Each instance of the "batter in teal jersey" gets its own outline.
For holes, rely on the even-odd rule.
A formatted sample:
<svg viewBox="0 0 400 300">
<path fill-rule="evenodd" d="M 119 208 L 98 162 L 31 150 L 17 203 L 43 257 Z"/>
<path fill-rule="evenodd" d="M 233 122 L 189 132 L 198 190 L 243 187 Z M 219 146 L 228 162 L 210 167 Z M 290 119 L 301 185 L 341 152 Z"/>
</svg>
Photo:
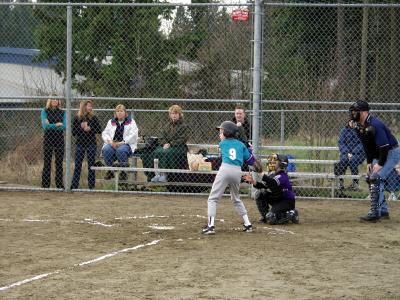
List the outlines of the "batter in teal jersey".
<svg viewBox="0 0 400 300">
<path fill-rule="evenodd" d="M 218 128 L 220 131 L 220 137 L 221 141 L 219 145 L 222 158 L 222 164 L 215 178 L 208 200 L 208 224 L 202 229 L 202 234 L 210 235 L 215 234 L 215 221 L 217 205 L 227 187 L 229 186 L 232 201 L 238 213 L 243 219 L 243 232 L 252 232 L 252 226 L 248 217 L 246 208 L 240 198 L 240 193 L 239 191 L 242 173 L 241 168 L 244 161 L 251 166 L 254 161 L 254 157 L 244 144 L 237 139 L 238 128 L 237 125 L 230 121 L 225 121 Z"/>
</svg>

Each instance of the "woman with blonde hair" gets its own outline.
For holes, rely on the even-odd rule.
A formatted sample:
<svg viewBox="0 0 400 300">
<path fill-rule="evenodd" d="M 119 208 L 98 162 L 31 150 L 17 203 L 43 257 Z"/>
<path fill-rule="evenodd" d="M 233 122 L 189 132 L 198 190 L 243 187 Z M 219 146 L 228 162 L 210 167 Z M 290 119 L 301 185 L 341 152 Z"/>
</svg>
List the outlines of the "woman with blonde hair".
<svg viewBox="0 0 400 300">
<path fill-rule="evenodd" d="M 72 133 L 76 138 L 75 165 L 74 173 L 71 186 L 71 189 L 78 189 L 79 185 L 82 167 L 82 163 L 86 154 L 87 154 L 88 168 L 88 188 L 92 190 L 95 186 L 95 171 L 90 168 L 95 164 L 95 160 L 97 151 L 96 134 L 102 133 L 98 118 L 93 112 L 93 101 L 89 100 L 81 100 L 79 110 L 72 123 Z"/>
<path fill-rule="evenodd" d="M 154 158 L 159 158 L 159 167 L 167 169 L 183 169 L 188 168 L 187 157 L 187 150 L 188 130 L 183 121 L 183 115 L 182 108 L 178 105 L 172 105 L 169 109 L 169 121 L 163 129 L 159 141 L 160 146 L 158 146 L 151 154 L 142 154 L 142 160 L 146 168 L 147 167 L 153 167 Z M 150 180 L 153 182 L 167 182 L 167 174 L 161 173 L 156 175 Z"/>
<path fill-rule="evenodd" d="M 42 174 L 42 188 L 49 188 L 51 184 L 51 169 L 53 153 L 55 157 L 56 173 L 55 180 L 57 188 L 64 189 L 63 178 L 64 141 L 64 135 L 66 120 L 66 114 L 61 108 L 61 100 L 50 97 L 47 101 L 46 106 L 41 112 L 41 124 L 44 131 L 43 150 L 44 162 Z M 54 94 L 50 96 L 55 96 Z"/>
<path fill-rule="evenodd" d="M 128 159 L 133 153 L 137 147 L 138 129 L 135 122 L 128 114 L 124 105 L 120 104 L 116 106 L 113 119 L 109 120 L 106 127 L 102 133 L 102 138 L 104 142 L 102 150 L 106 165 L 111 167 L 115 159 L 119 161 L 119 166 L 124 167 L 128 167 Z M 105 179 L 110 179 L 114 176 L 114 172 L 108 171 Z M 126 180 L 126 173 L 121 172 L 121 180 Z"/>
</svg>

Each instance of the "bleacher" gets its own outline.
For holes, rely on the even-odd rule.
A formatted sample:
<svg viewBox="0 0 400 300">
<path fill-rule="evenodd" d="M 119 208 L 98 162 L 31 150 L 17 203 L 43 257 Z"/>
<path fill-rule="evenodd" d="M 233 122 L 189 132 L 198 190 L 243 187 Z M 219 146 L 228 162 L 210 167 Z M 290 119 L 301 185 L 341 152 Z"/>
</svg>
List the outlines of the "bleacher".
<svg viewBox="0 0 400 300">
<path fill-rule="evenodd" d="M 113 181 L 115 190 L 119 190 L 122 184 L 131 184 L 134 188 L 141 187 L 169 186 L 182 187 L 181 191 L 185 191 L 185 186 L 189 192 L 194 187 L 211 187 L 214 177 L 217 173 L 217 170 L 205 171 L 194 171 L 187 169 L 162 169 L 157 166 L 157 162 L 153 168 L 145 168 L 141 167 L 140 159 L 137 155 L 133 155 L 130 161 L 130 167 L 110 167 L 104 166 L 92 167 L 92 169 L 99 171 L 114 171 L 115 175 Z M 333 172 L 333 165 L 337 160 L 296 158 L 294 159 L 289 159 L 289 163 L 294 163 L 299 171 L 289 173 L 295 188 L 322 189 L 330 191 L 330 197 L 335 198 L 339 178 L 352 179 L 361 177 L 361 175 L 346 175 L 336 176 Z M 201 175 L 208 176 L 205 182 L 182 181 L 154 182 L 148 182 L 143 175 L 144 172 L 163 172 L 175 174 L 182 174 L 182 177 L 189 174 Z M 322 151 L 338 151 L 338 147 L 290 146 L 261 146 L 260 151 L 268 150 L 275 151 L 285 151 L 302 150 L 311 151 L 315 150 Z M 301 171 L 300 165 L 323 165 L 331 167 L 332 172 L 323 172 Z M 212 154 L 217 154 L 218 145 L 206 144 L 188 144 L 189 149 L 206 149 Z M 131 175 L 127 181 L 123 182 L 119 180 L 119 176 L 120 172 L 126 172 Z M 325 185 L 311 185 L 306 183 L 311 180 L 325 180 Z M 264 165 L 267 159 L 267 155 L 260 154 L 259 158 Z M 250 187 L 245 182 L 242 187 Z M 139 148 L 145 145 L 140 143 Z"/>
</svg>

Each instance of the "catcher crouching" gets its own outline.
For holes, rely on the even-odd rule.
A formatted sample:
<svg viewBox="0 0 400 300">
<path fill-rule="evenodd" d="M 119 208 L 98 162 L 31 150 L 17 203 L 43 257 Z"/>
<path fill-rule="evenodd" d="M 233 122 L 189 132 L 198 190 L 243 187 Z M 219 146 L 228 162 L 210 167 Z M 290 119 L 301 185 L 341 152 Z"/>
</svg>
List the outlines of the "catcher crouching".
<svg viewBox="0 0 400 300">
<path fill-rule="evenodd" d="M 261 215 L 260 222 L 267 223 L 271 225 L 282 224 L 286 224 L 290 222 L 297 224 L 299 223 L 299 214 L 295 206 L 295 194 L 293 191 L 291 182 L 286 171 L 288 164 L 288 159 L 286 155 L 273 154 L 268 157 L 268 168 L 269 174 L 260 174 L 261 181 L 257 181 L 249 174 L 243 176 L 243 179 L 254 186 L 255 188 L 260 190 L 255 199 L 256 201 L 257 207 Z M 258 167 L 255 171 L 259 173 L 262 172 L 262 168 Z"/>
</svg>

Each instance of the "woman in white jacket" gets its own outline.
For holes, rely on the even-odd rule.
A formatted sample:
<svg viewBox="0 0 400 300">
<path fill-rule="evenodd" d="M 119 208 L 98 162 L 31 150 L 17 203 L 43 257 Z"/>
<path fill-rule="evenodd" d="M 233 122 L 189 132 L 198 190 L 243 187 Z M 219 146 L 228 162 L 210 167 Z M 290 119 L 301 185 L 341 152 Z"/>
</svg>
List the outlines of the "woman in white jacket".
<svg viewBox="0 0 400 300">
<path fill-rule="evenodd" d="M 128 167 L 128 159 L 136 149 L 138 137 L 138 129 L 135 122 L 128 114 L 124 105 L 120 104 L 116 106 L 113 119 L 109 120 L 106 127 L 102 133 L 102 138 L 104 142 L 102 150 L 105 162 L 107 166 L 111 166 L 116 158 L 119 162 L 119 166 L 124 167 Z M 106 179 L 110 179 L 115 176 L 113 172 L 109 171 L 106 176 Z M 126 173 L 121 173 L 121 180 L 126 180 Z"/>
</svg>

